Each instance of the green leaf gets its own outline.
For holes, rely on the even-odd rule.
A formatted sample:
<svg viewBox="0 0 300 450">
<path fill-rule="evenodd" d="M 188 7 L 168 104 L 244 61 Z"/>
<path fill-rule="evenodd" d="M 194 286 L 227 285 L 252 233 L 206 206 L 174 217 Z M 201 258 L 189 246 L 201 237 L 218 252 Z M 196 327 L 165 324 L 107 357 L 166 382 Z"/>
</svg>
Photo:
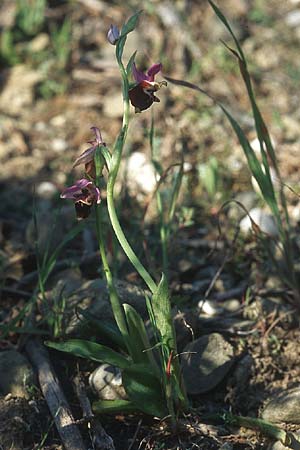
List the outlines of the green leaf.
<svg viewBox="0 0 300 450">
<path fill-rule="evenodd" d="M 131 305 L 127 304 L 123 304 L 124 309 L 128 327 L 131 355 L 132 358 L 135 363 L 153 364 L 151 365 L 156 368 L 156 364 L 151 350 L 149 350 L 151 346 L 148 338 L 143 320 L 137 312 Z"/>
<path fill-rule="evenodd" d="M 208 0 L 208 1 L 213 9 L 217 16 L 220 20 L 225 26 L 233 38 L 239 53 L 240 58 L 244 61 L 245 61 L 245 58 L 241 47 L 240 46 L 238 41 L 234 34 L 232 29 L 226 18 L 221 11 L 214 3 L 212 0 Z"/>
<path fill-rule="evenodd" d="M 73 354 L 80 357 L 96 361 L 107 363 L 118 367 L 124 369 L 130 366 L 131 362 L 127 358 L 107 347 L 103 345 L 89 341 L 77 339 L 71 339 L 62 343 L 58 343 L 47 341 L 44 343 L 49 347 L 61 351 Z"/>
<path fill-rule="evenodd" d="M 128 77 L 131 74 L 132 70 L 132 66 L 134 62 L 137 51 L 135 51 L 131 56 L 126 67 L 126 72 Z"/>
<path fill-rule="evenodd" d="M 98 414 L 105 414 L 126 413 L 135 412 L 137 409 L 136 405 L 132 402 L 128 400 L 117 399 L 115 400 L 101 400 L 93 402 L 92 408 L 95 413 Z"/>
<path fill-rule="evenodd" d="M 183 176 L 183 164 L 184 162 L 182 158 L 182 160 L 179 169 L 175 174 L 174 176 L 171 194 L 170 204 L 168 214 L 168 219 L 169 223 L 171 223 L 174 217 L 175 212 L 176 208 L 176 205 L 179 194 L 181 188 Z"/>
<path fill-rule="evenodd" d="M 101 148 L 101 152 L 105 160 L 106 166 L 107 164 L 108 171 L 110 171 L 111 161 L 111 155 L 109 151 L 106 146 L 102 145 Z"/>
<path fill-rule="evenodd" d="M 172 315 L 170 298 L 167 280 L 163 273 L 156 292 L 152 295 L 152 309 L 155 320 L 156 329 L 160 335 L 159 340 L 162 344 L 161 351 L 161 356 L 163 360 L 162 365 L 163 374 L 165 389 L 169 383 L 169 380 L 167 380 L 165 372 L 171 351 L 173 351 L 173 355 L 177 355 L 176 337 Z M 184 406 L 187 402 L 178 356 L 172 359 L 172 370 L 171 381 L 173 392 L 177 398 Z"/>
<path fill-rule="evenodd" d="M 120 64 L 122 59 L 124 47 L 126 40 L 128 34 L 134 30 L 137 24 L 137 22 L 142 11 L 140 11 L 130 17 L 126 24 L 122 27 L 121 33 L 116 45 L 116 56 L 119 64 Z"/>
<path fill-rule="evenodd" d="M 136 27 L 140 14 L 141 16 L 142 10 L 140 10 L 129 18 L 127 22 L 123 26 L 121 30 L 120 37 L 125 36 L 129 33 L 133 31 Z"/>
<path fill-rule="evenodd" d="M 236 121 L 224 107 L 220 105 L 221 108 L 227 117 L 231 124 L 236 134 L 243 149 L 248 162 L 249 167 L 259 186 L 262 193 L 264 199 L 269 206 L 275 217 L 278 217 L 278 208 L 275 196 L 274 188 L 272 183 L 263 171 L 260 163 L 248 141 L 244 133 Z"/>
<path fill-rule="evenodd" d="M 156 327 L 160 334 L 163 342 L 170 349 L 176 350 L 176 345 L 175 334 L 172 317 L 171 310 L 170 297 L 167 280 L 163 273 L 161 280 L 157 288 L 157 291 L 153 294 L 152 299 L 152 306 L 156 324 Z"/>
<path fill-rule="evenodd" d="M 153 374 L 151 365 L 135 364 L 122 371 L 122 378 L 124 387 L 131 401 L 142 411 L 148 414 L 160 417 L 165 417 L 168 413 L 161 384 L 157 377 Z"/>
</svg>

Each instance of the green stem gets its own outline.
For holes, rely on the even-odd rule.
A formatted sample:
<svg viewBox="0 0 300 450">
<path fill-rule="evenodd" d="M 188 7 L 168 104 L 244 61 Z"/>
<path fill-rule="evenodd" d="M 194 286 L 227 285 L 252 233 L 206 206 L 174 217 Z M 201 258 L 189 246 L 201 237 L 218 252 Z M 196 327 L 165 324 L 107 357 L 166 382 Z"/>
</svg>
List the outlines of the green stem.
<svg viewBox="0 0 300 450">
<path fill-rule="evenodd" d="M 129 336 L 128 331 L 126 323 L 125 316 L 120 304 L 119 299 L 107 258 L 104 243 L 104 239 L 101 224 L 101 205 L 96 205 L 96 223 L 97 237 L 101 259 L 102 259 L 103 269 L 107 282 L 108 290 L 112 308 L 115 319 L 119 329 L 124 339 L 128 348 Z"/>
<path fill-rule="evenodd" d="M 291 438 L 289 433 L 281 429 L 275 425 L 262 419 L 260 419 L 249 417 L 233 415 L 229 413 L 224 414 L 224 419 L 226 423 L 229 423 L 229 425 L 240 426 L 257 430 L 263 434 L 277 440 L 279 440 L 285 445 L 289 445 L 291 441 Z"/>
<path fill-rule="evenodd" d="M 173 401 L 172 391 L 172 387 L 170 379 L 169 381 L 168 379 L 165 387 L 165 391 L 167 404 L 168 409 L 171 419 L 172 426 L 175 427 L 176 423 L 176 419 Z"/>
<path fill-rule="evenodd" d="M 122 88 L 123 92 L 123 99 L 124 107 L 122 128 L 115 145 L 111 163 L 111 169 L 109 175 L 107 186 L 107 205 L 111 223 L 117 238 L 120 244 L 128 258 L 145 282 L 152 293 L 156 291 L 157 287 L 156 284 L 150 275 L 136 255 L 129 243 L 121 227 L 116 211 L 114 200 L 114 188 L 121 161 L 122 153 L 127 134 L 129 121 L 129 93 L 128 95 L 129 88 L 127 76 L 125 69 L 121 61 L 118 60 L 120 70 L 122 77 L 123 84 Z"/>
<path fill-rule="evenodd" d="M 107 200 L 108 210 L 110 218 L 111 223 L 117 238 L 126 255 L 137 271 L 143 279 L 152 293 L 156 292 L 157 288 L 156 284 L 148 272 L 144 267 L 132 249 L 121 227 L 117 216 L 113 199 L 113 191 L 109 192 L 108 190 L 107 195 Z"/>
</svg>

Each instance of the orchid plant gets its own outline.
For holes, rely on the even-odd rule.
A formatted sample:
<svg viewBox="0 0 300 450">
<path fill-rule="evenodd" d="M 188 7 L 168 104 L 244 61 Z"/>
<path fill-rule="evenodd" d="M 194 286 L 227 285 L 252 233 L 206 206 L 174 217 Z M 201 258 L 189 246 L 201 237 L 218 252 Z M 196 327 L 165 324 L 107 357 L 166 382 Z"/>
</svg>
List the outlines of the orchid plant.
<svg viewBox="0 0 300 450">
<path fill-rule="evenodd" d="M 178 412 L 188 406 L 176 346 L 176 338 L 171 313 L 170 296 L 166 276 L 163 274 L 158 285 L 141 262 L 128 241 L 120 224 L 116 209 L 114 188 L 123 154 L 123 150 L 128 130 L 130 115 L 130 102 L 136 113 L 146 110 L 159 100 L 155 94 L 162 86 L 166 85 L 165 81 L 155 82 L 155 77 L 162 69 L 162 65 L 158 63 L 151 66 L 146 74 L 137 68 L 135 62 L 136 51 L 131 57 L 125 67 L 123 60 L 123 50 L 128 34 L 135 29 L 140 12 L 130 18 L 120 31 L 114 24 L 110 27 L 107 37 L 109 42 L 116 47 L 116 57 L 122 80 L 123 102 L 124 106 L 122 126 L 112 150 L 107 147 L 97 127 L 92 127 L 95 138 L 89 142 L 90 146 L 75 160 L 73 167 L 85 165 L 85 177 L 75 182 L 73 186 L 66 188 L 60 198 L 73 200 L 78 220 L 85 219 L 95 211 L 97 236 L 104 274 L 106 278 L 111 304 L 118 330 L 110 333 L 111 341 L 120 344 L 120 334 L 125 353 L 117 352 L 101 344 L 89 341 L 74 339 L 62 343 L 47 342 L 48 346 L 86 358 L 115 365 L 121 369 L 123 383 L 129 400 L 101 401 L 94 404 L 95 412 L 137 409 L 159 417 L 170 416 L 174 424 Z M 106 204 L 110 222 L 121 247 L 151 292 L 145 295 L 154 340 L 150 342 L 142 319 L 134 308 L 127 304 L 121 305 L 107 258 L 106 242 L 104 237 L 102 220 L 104 204 L 101 200 L 101 189 L 103 179 L 107 179 L 106 190 Z M 130 84 L 129 77 L 133 77 L 134 82 Z"/>
</svg>

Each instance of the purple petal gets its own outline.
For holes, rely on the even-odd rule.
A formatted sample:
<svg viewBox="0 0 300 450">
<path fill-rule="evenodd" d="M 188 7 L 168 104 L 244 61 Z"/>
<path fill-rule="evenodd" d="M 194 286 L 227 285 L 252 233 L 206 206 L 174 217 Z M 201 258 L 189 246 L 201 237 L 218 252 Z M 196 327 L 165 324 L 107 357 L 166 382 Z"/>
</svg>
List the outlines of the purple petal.
<svg viewBox="0 0 300 450">
<path fill-rule="evenodd" d="M 98 144 L 104 144 L 103 141 L 100 130 L 98 127 L 93 127 L 95 126 L 91 127 L 91 129 L 94 133 L 95 135 L 97 145 Z"/>
<path fill-rule="evenodd" d="M 133 76 L 135 80 L 135 81 L 139 83 L 145 80 L 148 80 L 148 76 L 144 73 L 136 68 L 135 62 L 134 64 L 133 62 L 132 69 Z"/>
<path fill-rule="evenodd" d="M 73 165 L 73 169 L 74 168 L 81 164 L 86 164 L 93 160 L 95 151 L 95 146 L 92 146 L 83 152 L 75 161 Z M 91 143 L 90 141 L 89 143 Z"/>
<path fill-rule="evenodd" d="M 147 72 L 148 77 L 149 81 L 154 81 L 154 78 L 156 74 L 162 70 L 162 64 L 160 63 L 156 63 L 151 66 Z"/>
<path fill-rule="evenodd" d="M 76 199 L 78 195 L 80 195 L 82 193 L 82 189 L 88 188 L 87 187 L 87 186 L 92 184 L 92 182 L 86 179 L 80 179 L 73 185 L 67 188 L 61 193 L 60 197 L 66 199 Z"/>
</svg>

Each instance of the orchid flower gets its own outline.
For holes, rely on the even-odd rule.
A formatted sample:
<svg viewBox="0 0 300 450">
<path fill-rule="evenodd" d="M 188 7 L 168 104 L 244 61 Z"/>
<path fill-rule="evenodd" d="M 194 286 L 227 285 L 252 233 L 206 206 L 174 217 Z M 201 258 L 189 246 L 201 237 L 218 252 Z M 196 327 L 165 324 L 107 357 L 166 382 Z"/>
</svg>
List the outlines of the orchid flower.
<svg viewBox="0 0 300 450">
<path fill-rule="evenodd" d="M 70 199 L 74 201 L 77 218 L 79 220 L 86 218 L 90 215 L 91 208 L 95 203 L 99 204 L 101 201 L 100 193 L 99 189 L 95 186 L 93 182 L 84 178 L 79 180 L 73 185 L 67 188 L 61 193 L 60 197 L 64 199 Z"/>
<path fill-rule="evenodd" d="M 132 73 L 135 80 L 137 84 L 133 88 L 129 89 L 129 96 L 131 103 L 135 108 L 135 112 L 137 113 L 149 108 L 154 102 L 159 102 L 160 100 L 154 94 L 154 92 L 158 91 L 163 85 L 167 85 L 165 81 L 159 82 L 155 82 L 155 75 L 162 70 L 162 64 L 158 63 L 153 65 L 148 69 L 147 74 L 137 69 L 135 63 L 133 63 L 132 68 Z"/>
<path fill-rule="evenodd" d="M 91 127 L 92 132 L 93 131 L 95 135 L 95 139 L 87 142 L 92 145 L 80 155 L 75 161 L 73 165 L 73 169 L 74 168 L 81 164 L 85 164 L 85 169 L 87 174 L 91 176 L 93 178 L 95 178 L 94 155 L 96 150 L 98 146 L 106 146 L 106 145 L 102 138 L 99 128 L 95 127 Z"/>
</svg>

